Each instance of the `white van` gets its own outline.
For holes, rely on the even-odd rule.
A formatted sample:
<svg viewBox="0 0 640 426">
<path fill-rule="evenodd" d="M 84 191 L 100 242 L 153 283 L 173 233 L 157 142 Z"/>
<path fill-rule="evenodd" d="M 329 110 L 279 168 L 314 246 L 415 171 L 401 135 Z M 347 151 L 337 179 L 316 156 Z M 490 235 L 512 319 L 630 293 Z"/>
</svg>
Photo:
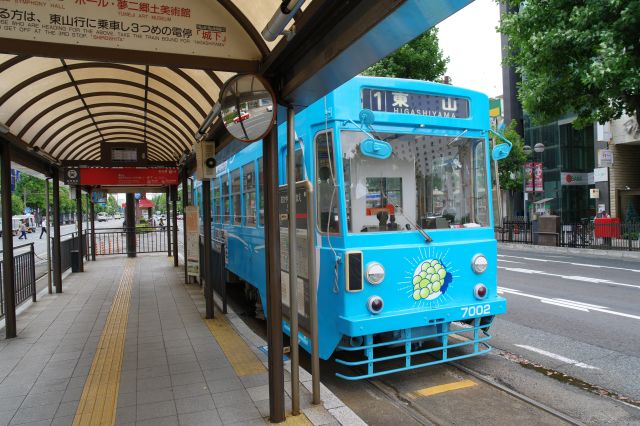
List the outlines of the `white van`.
<svg viewBox="0 0 640 426">
<path fill-rule="evenodd" d="M 105 222 L 108 220 L 108 216 L 106 212 L 99 212 L 96 217 L 98 222 Z"/>
</svg>

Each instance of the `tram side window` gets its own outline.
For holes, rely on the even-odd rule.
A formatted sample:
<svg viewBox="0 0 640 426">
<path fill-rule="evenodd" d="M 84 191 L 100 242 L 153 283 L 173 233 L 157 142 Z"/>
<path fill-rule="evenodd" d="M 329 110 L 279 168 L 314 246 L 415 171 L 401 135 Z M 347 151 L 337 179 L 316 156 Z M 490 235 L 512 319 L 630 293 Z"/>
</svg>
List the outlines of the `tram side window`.
<svg viewBox="0 0 640 426">
<path fill-rule="evenodd" d="M 231 172 L 232 190 L 233 214 L 233 225 L 240 225 L 242 220 L 240 188 L 240 169 L 236 169 Z"/>
<path fill-rule="evenodd" d="M 316 150 L 316 162 L 315 166 L 316 170 L 316 202 L 318 226 L 320 232 L 337 233 L 340 231 L 339 216 L 337 179 L 334 157 L 333 138 L 331 133 L 322 133 L 316 136 L 315 146 Z"/>
<path fill-rule="evenodd" d="M 258 161 L 258 176 L 259 188 L 258 186 L 259 192 L 259 204 L 258 208 L 259 212 L 259 224 L 264 227 L 264 185 L 263 160 L 261 157 Z"/>
<path fill-rule="evenodd" d="M 302 150 L 296 150 L 295 153 L 295 181 L 298 182 L 303 180 L 305 175 L 304 172 L 304 165 L 303 161 Z M 285 161 L 284 169 L 285 175 L 285 183 L 288 175 L 287 170 L 288 161 Z"/>
<path fill-rule="evenodd" d="M 227 174 L 223 174 L 221 178 L 222 190 L 221 188 L 222 194 L 221 212 L 222 218 L 222 222 L 227 224 L 230 223 L 229 217 L 230 213 L 229 199 L 228 176 Z"/>
<path fill-rule="evenodd" d="M 253 162 L 243 166 L 242 170 L 243 178 L 243 195 L 244 201 L 245 225 L 251 227 L 256 227 L 256 203 L 255 180 L 255 167 Z"/>
<path fill-rule="evenodd" d="M 221 204 L 220 193 L 220 179 L 212 179 L 213 192 L 213 196 L 214 202 L 212 203 L 213 215 L 213 219 L 214 223 L 220 223 L 220 208 Z"/>
</svg>

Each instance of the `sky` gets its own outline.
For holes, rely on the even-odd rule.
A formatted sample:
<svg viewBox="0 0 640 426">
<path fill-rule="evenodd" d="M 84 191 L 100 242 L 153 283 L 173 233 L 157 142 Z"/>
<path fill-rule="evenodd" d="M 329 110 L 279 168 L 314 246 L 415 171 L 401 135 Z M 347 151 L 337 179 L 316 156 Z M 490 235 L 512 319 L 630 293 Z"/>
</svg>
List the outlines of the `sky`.
<svg viewBox="0 0 640 426">
<path fill-rule="evenodd" d="M 446 56 L 450 58 L 446 75 L 450 76 L 454 85 L 482 92 L 492 97 L 502 94 L 502 80 L 500 36 L 495 29 L 499 23 L 499 7 L 495 0 L 476 0 L 438 25 L 440 47 Z"/>
</svg>

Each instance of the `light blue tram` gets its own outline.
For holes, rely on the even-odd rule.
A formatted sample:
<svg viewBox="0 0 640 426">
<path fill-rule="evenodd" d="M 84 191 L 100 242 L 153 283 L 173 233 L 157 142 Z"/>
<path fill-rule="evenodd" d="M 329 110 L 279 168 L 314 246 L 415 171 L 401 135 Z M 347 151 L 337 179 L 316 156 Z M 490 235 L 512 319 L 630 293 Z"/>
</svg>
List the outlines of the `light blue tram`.
<svg viewBox="0 0 640 426">
<path fill-rule="evenodd" d="M 296 115 L 296 180 L 311 180 L 315 195 L 315 246 L 320 358 L 327 359 L 336 353 L 335 361 L 349 367 L 337 375 L 347 379 L 362 379 L 488 353 L 489 329 L 495 315 L 506 313 L 506 300 L 497 294 L 497 245 L 494 238 L 490 168 L 488 97 L 480 93 L 443 84 L 401 79 L 355 77 Z M 255 142 L 218 165 L 212 185 L 213 233 L 223 230 L 228 246 L 228 270 L 256 290 L 262 303 L 266 307 L 264 235 L 262 142 Z M 280 183 L 286 184 L 286 123 L 279 127 Z M 309 351 L 309 340 L 301 335 L 300 343 Z"/>
</svg>

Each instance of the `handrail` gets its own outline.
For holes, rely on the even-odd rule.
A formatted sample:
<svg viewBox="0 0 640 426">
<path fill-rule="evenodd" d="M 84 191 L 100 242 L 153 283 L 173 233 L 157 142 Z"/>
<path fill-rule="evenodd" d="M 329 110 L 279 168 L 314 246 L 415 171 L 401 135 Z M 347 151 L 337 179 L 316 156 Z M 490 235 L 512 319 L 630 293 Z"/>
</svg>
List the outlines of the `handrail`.
<svg viewBox="0 0 640 426">
<path fill-rule="evenodd" d="M 22 248 L 29 246 L 33 246 L 34 243 L 32 242 L 30 243 L 25 243 L 21 245 L 17 246 L 14 246 L 13 249 L 14 250 Z M 1 254 L 5 251 L 1 250 L 0 249 L 0 254 Z"/>
</svg>

